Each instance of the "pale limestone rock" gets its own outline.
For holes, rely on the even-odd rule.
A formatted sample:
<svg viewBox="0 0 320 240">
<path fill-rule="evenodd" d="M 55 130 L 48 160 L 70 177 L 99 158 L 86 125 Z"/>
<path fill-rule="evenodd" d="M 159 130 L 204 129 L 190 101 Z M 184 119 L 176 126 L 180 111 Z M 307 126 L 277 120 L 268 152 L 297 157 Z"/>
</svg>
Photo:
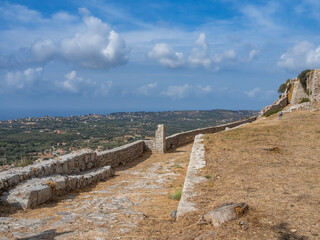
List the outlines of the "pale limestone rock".
<svg viewBox="0 0 320 240">
<path fill-rule="evenodd" d="M 293 90 L 292 97 L 290 103 L 293 104 L 299 104 L 303 98 L 308 98 L 308 96 L 303 87 L 299 79 L 294 79 L 292 82 L 293 86 Z"/>
<path fill-rule="evenodd" d="M 156 151 L 160 153 L 165 153 L 166 151 L 166 131 L 165 126 L 164 124 L 160 124 L 157 129 L 155 133 L 156 143 Z"/>
<path fill-rule="evenodd" d="M 200 218 L 199 223 L 200 223 L 204 222 L 209 224 L 210 223 L 215 227 L 219 227 L 222 223 L 233 220 L 237 218 L 242 215 L 248 211 L 248 207 L 247 203 L 240 203 L 236 204 L 230 203 L 226 203 L 228 204 L 223 204 L 222 206 L 207 213 L 202 217 Z"/>
</svg>

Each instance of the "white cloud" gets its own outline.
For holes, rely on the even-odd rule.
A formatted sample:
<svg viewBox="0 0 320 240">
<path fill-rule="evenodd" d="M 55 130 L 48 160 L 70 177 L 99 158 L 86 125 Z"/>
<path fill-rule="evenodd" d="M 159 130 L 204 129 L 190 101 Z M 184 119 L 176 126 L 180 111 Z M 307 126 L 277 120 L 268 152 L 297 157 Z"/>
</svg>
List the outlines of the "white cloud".
<svg viewBox="0 0 320 240">
<path fill-rule="evenodd" d="M 44 63 L 53 59 L 66 61 L 73 64 L 93 69 L 108 69 L 120 65 L 126 64 L 128 61 L 128 55 L 129 51 L 125 44 L 124 40 L 114 31 L 110 29 L 108 25 L 97 18 L 89 15 L 90 13 L 84 9 L 79 10 L 83 16 L 81 26 L 77 28 L 72 37 L 69 37 L 70 33 L 66 32 L 64 34 L 59 40 L 54 40 L 50 38 L 35 41 L 29 48 L 23 48 L 19 53 L 12 56 L 11 59 L 11 64 L 17 65 L 18 64 L 23 65 L 33 63 Z M 58 19 L 61 21 L 70 21 L 71 16 L 64 13 L 60 13 L 53 16 L 55 20 Z M 10 61 L 6 63 L 10 65 Z"/>
<path fill-rule="evenodd" d="M 168 96 L 174 99 L 181 99 L 186 97 L 192 94 L 195 95 L 193 94 L 200 96 L 210 93 L 212 90 L 210 85 L 203 87 L 200 85 L 196 86 L 188 85 L 190 84 L 186 84 L 184 85 L 179 86 L 177 85 L 169 86 L 166 91 L 164 91 L 160 94 Z"/>
<path fill-rule="evenodd" d="M 198 47 L 193 48 L 189 57 L 188 58 L 189 63 L 194 66 L 202 66 L 207 69 L 210 69 L 211 65 L 211 60 L 208 56 L 208 45 L 206 40 L 206 36 L 204 33 L 200 33 L 199 37 L 198 38 L 195 42 Z"/>
<path fill-rule="evenodd" d="M 0 7 L 0 11 L 1 17 L 5 19 L 6 20 L 12 20 L 16 22 L 29 23 L 33 23 L 43 19 L 40 13 L 36 11 L 28 9 L 27 7 L 21 5 L 15 4 L 11 4 L 4 2 L 3 4 L 3 1 Z"/>
<path fill-rule="evenodd" d="M 295 70 L 303 68 L 314 68 L 319 66 L 320 64 L 320 45 L 316 47 L 311 43 L 307 41 L 297 43 L 293 48 L 290 49 L 281 56 L 279 61 L 278 62 L 278 66 L 285 68 L 289 70 Z"/>
<path fill-rule="evenodd" d="M 260 88 L 255 88 L 249 91 L 246 91 L 244 92 L 248 97 L 253 98 L 261 91 Z"/>
<path fill-rule="evenodd" d="M 166 95 L 172 98 L 176 99 L 180 99 L 186 97 L 189 90 L 190 90 L 191 86 L 187 84 L 186 84 L 182 86 L 169 86 L 167 90 L 167 91 L 161 93 L 164 95 Z"/>
<path fill-rule="evenodd" d="M 196 47 L 193 48 L 190 55 L 189 54 L 188 60 L 191 66 L 198 67 L 196 66 L 201 66 L 208 70 L 214 71 L 218 71 L 219 70 L 219 66 L 212 67 L 212 63 L 220 63 L 225 60 L 233 60 L 236 58 L 236 54 L 234 50 L 232 49 L 227 50 L 222 53 L 218 53 L 213 56 L 210 56 L 206 36 L 204 33 L 200 33 L 200 34 L 197 40 L 195 41 Z"/>
<path fill-rule="evenodd" d="M 41 79 L 43 69 L 41 68 L 28 68 L 27 70 L 21 71 L 7 72 L 7 73 L 4 78 L 4 82 L 2 83 L 4 88 L 17 89 L 23 89 L 31 86 L 37 81 Z"/>
<path fill-rule="evenodd" d="M 74 92 L 78 92 L 78 89 L 79 83 L 83 82 L 83 78 L 81 77 L 77 77 L 77 75 L 76 71 L 73 70 L 65 75 L 65 81 L 61 82 L 57 82 L 56 84 L 61 87 L 69 91 Z"/>
<path fill-rule="evenodd" d="M 226 51 L 221 54 L 215 54 L 213 58 L 213 60 L 215 63 L 219 63 L 223 61 L 224 60 L 234 60 L 236 58 L 236 54 L 234 50 L 232 49 Z"/>
<path fill-rule="evenodd" d="M 257 49 L 252 49 L 249 53 L 249 61 L 252 61 L 255 56 L 259 53 L 259 50 Z"/>
<path fill-rule="evenodd" d="M 139 89 L 138 87 L 138 94 L 148 96 L 152 93 L 150 92 L 157 87 L 157 83 L 151 83 L 140 87 Z"/>
<path fill-rule="evenodd" d="M 173 68 L 177 68 L 182 66 L 184 63 L 184 57 L 182 52 L 175 52 L 170 46 L 165 43 L 158 43 L 157 45 L 156 43 L 152 50 L 148 52 L 148 58 L 155 60 L 165 67 Z"/>
<path fill-rule="evenodd" d="M 74 70 L 64 75 L 65 79 L 62 81 L 56 81 L 55 83 L 57 87 L 71 93 L 81 93 L 85 95 L 91 94 L 92 95 L 98 95 L 107 96 L 109 93 L 112 86 L 112 81 L 108 81 L 100 84 L 95 81 L 93 81 L 90 79 L 86 79 L 82 77 L 78 76 L 77 72 Z"/>
</svg>

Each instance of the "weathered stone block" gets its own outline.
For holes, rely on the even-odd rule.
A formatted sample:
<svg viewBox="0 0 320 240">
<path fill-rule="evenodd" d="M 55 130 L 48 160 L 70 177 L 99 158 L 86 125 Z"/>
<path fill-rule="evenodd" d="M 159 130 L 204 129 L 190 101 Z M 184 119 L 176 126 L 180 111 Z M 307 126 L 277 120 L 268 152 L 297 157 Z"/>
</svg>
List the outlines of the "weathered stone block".
<svg viewBox="0 0 320 240">
<path fill-rule="evenodd" d="M 239 203 L 235 204 L 231 203 L 227 203 L 218 208 L 211 211 L 204 215 L 199 221 L 200 223 L 204 221 L 204 222 L 213 224 L 214 228 L 219 226 L 223 223 L 227 221 L 233 220 L 244 214 L 249 209 L 247 203 Z"/>
</svg>

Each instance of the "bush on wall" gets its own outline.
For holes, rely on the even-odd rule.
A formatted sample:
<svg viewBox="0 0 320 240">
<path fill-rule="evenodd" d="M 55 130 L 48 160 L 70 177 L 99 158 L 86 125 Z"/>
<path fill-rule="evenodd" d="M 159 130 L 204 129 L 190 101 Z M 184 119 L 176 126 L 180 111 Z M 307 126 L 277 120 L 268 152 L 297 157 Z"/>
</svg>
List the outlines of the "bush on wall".
<svg viewBox="0 0 320 240">
<path fill-rule="evenodd" d="M 298 78 L 300 81 L 304 89 L 306 90 L 306 83 L 308 74 L 311 70 L 309 69 L 307 69 L 303 71 L 299 74 Z"/>
</svg>

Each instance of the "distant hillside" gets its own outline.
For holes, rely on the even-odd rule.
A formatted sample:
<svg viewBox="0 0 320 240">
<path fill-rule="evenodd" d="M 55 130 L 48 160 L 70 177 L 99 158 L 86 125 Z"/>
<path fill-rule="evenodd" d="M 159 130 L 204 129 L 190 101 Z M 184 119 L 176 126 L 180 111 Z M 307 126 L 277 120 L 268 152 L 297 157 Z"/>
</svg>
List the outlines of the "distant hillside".
<svg viewBox="0 0 320 240">
<path fill-rule="evenodd" d="M 179 111 L 157 112 L 130 112 L 114 113 L 106 115 L 98 115 L 94 114 L 82 116 L 66 117 L 53 117 L 29 118 L 5 121 L 0 121 L 0 165 L 15 163 L 27 164 L 37 159 L 48 159 L 81 148 L 90 148 L 94 150 L 100 150 L 109 149 L 130 142 L 141 139 L 154 137 L 154 132 L 158 124 L 162 123 L 167 125 L 167 135 L 198 128 L 201 128 L 235 121 L 257 115 L 258 111 L 241 111 L 219 110 L 213 110 L 209 111 Z"/>
</svg>

